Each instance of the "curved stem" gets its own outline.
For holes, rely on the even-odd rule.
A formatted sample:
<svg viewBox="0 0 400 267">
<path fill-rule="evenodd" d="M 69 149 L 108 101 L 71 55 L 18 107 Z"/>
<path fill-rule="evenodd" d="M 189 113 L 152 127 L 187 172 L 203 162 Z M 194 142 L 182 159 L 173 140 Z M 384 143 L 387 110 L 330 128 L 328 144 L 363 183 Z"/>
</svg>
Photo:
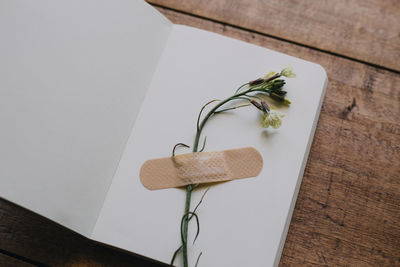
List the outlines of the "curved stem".
<svg viewBox="0 0 400 267">
<path fill-rule="evenodd" d="M 242 88 L 250 84 L 248 83 L 244 84 L 238 88 L 234 95 L 221 101 L 217 104 L 210 110 L 199 124 L 201 113 L 206 105 L 210 104 L 210 102 L 214 102 L 215 100 L 211 101 L 204 106 L 203 107 L 199 115 L 197 123 L 197 129 L 193 147 L 191 152 L 197 152 L 200 138 L 203 129 L 208 120 L 215 114 L 220 107 L 229 102 L 236 99 L 241 99 L 249 93 L 258 91 L 263 92 L 268 92 L 268 89 L 264 87 L 266 83 L 271 81 L 281 76 L 277 74 L 264 81 L 264 85 L 251 87 L 243 92 L 239 92 Z M 186 196 L 184 213 L 184 218 L 182 230 L 182 249 L 183 263 L 184 267 L 188 267 L 187 242 L 189 216 L 185 216 L 187 214 L 190 212 L 190 206 L 192 193 L 196 186 L 194 185 L 188 185 L 186 188 Z"/>
<path fill-rule="evenodd" d="M 196 133 L 196 134 L 193 147 L 192 152 L 197 152 L 198 148 L 199 140 L 203 129 L 209 118 L 210 119 L 218 109 L 219 108 L 230 101 L 233 100 L 238 97 L 242 96 L 251 91 L 253 91 L 250 89 L 238 94 L 236 94 L 228 98 L 221 101 L 210 110 L 201 122 Z"/>
<path fill-rule="evenodd" d="M 182 245 L 183 263 L 184 267 L 188 267 L 187 247 L 188 224 L 189 219 L 188 216 L 185 216 L 183 224 L 182 234 L 183 236 Z M 191 197 L 192 191 L 192 185 L 188 185 L 186 189 L 185 211 L 184 215 L 185 214 L 187 214 L 189 212 L 190 208 Z"/>
<path fill-rule="evenodd" d="M 198 126 L 194 142 L 193 149 L 193 153 L 198 151 L 199 140 L 203 129 L 205 125 L 208 120 L 215 112 L 218 108 L 239 96 L 246 94 L 249 90 L 242 93 L 237 94 L 220 102 L 210 110 Z M 183 263 L 184 267 L 188 267 L 187 246 L 188 225 L 189 219 L 187 215 L 184 219 L 182 233 L 185 241 L 182 244 Z M 193 185 L 188 185 L 186 188 L 186 196 L 184 214 L 186 214 L 190 211 L 190 207 L 191 197 L 193 189 Z"/>
</svg>

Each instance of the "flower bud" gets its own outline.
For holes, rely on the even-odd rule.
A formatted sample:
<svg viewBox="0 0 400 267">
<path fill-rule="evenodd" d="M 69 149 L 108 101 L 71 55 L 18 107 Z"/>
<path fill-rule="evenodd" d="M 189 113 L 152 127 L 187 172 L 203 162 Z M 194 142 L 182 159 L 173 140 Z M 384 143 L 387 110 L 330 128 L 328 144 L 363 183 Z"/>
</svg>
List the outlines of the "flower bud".
<svg viewBox="0 0 400 267">
<path fill-rule="evenodd" d="M 264 82 L 264 79 L 260 78 L 249 82 L 249 85 L 252 86 L 260 84 Z"/>
<path fill-rule="evenodd" d="M 270 109 L 270 108 L 266 102 L 264 101 L 262 101 L 261 104 L 263 108 L 263 110 L 265 113 L 269 113 Z"/>
<path fill-rule="evenodd" d="M 264 109 L 262 105 L 263 104 L 261 104 L 254 100 L 251 100 L 250 103 L 252 104 L 258 109 L 262 111 L 264 111 Z"/>
<path fill-rule="evenodd" d="M 285 98 L 284 96 L 279 95 L 275 93 L 271 93 L 270 96 L 271 98 L 279 102 L 284 102 Z"/>
<path fill-rule="evenodd" d="M 284 104 L 286 105 L 290 105 L 291 103 L 291 101 L 289 99 L 285 98 L 284 99 Z"/>
<path fill-rule="evenodd" d="M 279 80 L 275 80 L 271 82 L 271 89 L 274 90 L 279 90 L 284 86 L 286 82 L 283 80 L 281 79 L 277 79 Z"/>
</svg>

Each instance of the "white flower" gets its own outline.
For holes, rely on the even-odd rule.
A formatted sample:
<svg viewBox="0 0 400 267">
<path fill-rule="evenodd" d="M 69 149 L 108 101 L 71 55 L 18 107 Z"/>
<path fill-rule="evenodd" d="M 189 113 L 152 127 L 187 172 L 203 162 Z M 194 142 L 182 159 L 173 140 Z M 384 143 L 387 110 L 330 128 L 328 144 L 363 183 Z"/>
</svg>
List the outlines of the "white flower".
<svg viewBox="0 0 400 267">
<path fill-rule="evenodd" d="M 293 72 L 293 68 L 290 66 L 285 67 L 283 70 L 282 70 L 280 74 L 283 76 L 287 77 L 288 78 L 295 78 L 296 76 L 297 75 Z"/>
<path fill-rule="evenodd" d="M 265 74 L 264 79 L 267 79 L 275 75 L 277 73 L 274 71 L 269 72 L 266 76 Z"/>
<path fill-rule="evenodd" d="M 268 113 L 265 113 L 262 118 L 262 127 L 267 128 L 270 126 L 275 129 L 279 128 L 282 124 L 282 122 L 281 118 L 285 117 L 284 116 L 284 114 L 280 112 L 272 110 Z"/>
</svg>

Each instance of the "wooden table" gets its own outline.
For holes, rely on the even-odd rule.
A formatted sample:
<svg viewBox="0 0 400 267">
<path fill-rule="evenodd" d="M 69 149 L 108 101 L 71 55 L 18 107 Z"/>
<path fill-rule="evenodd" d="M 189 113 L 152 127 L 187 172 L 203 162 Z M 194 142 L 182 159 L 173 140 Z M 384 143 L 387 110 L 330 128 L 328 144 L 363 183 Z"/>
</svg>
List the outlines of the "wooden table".
<svg viewBox="0 0 400 267">
<path fill-rule="evenodd" d="M 325 99 L 281 260 L 281 266 L 400 266 L 400 2 L 396 0 L 347 0 L 325 1 L 303 0 L 221 0 L 215 1 L 197 0 L 150 0 L 152 4 L 173 22 L 193 26 L 249 42 L 321 64 L 328 71 L 329 83 Z M 162 266 L 150 263 L 134 255 L 97 244 L 50 221 L 4 200 L 0 200 L 0 266 L 28 266 L 44 264 L 54 266 Z"/>
</svg>

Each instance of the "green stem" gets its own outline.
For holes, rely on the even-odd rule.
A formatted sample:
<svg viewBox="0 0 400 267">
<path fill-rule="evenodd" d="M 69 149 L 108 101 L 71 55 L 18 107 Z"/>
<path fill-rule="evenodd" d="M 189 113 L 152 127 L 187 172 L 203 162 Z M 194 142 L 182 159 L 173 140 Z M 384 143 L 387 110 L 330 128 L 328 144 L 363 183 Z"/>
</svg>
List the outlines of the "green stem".
<svg viewBox="0 0 400 267">
<path fill-rule="evenodd" d="M 218 108 L 239 96 L 244 95 L 250 91 L 250 89 L 242 93 L 237 94 L 220 102 L 210 110 L 201 122 L 197 130 L 192 151 L 197 152 L 198 150 L 199 140 L 203 129 L 206 123 L 211 116 L 216 112 Z M 187 245 L 188 225 L 189 220 L 189 216 L 186 216 L 184 220 L 182 232 L 183 232 L 182 249 L 183 259 L 183 263 L 184 267 L 188 267 Z M 192 193 L 193 189 L 193 185 L 188 185 L 186 188 L 186 196 L 184 214 L 188 214 L 190 210 L 190 206 Z"/>
<path fill-rule="evenodd" d="M 237 109 L 239 108 L 251 106 L 251 104 L 246 104 L 242 105 L 236 106 L 233 107 L 220 110 L 214 112 L 214 114 L 216 114 L 227 111 Z"/>
<path fill-rule="evenodd" d="M 221 101 L 210 110 L 201 122 L 197 131 L 196 134 L 195 138 L 192 152 L 197 152 L 199 141 L 202 131 L 204 127 L 207 122 L 211 117 L 217 110 L 219 108 L 230 101 L 233 100 L 238 97 L 242 96 L 251 91 L 251 89 L 250 89 L 238 94 L 236 94 L 226 99 Z"/>
<path fill-rule="evenodd" d="M 197 130 L 192 151 L 197 153 L 200 137 L 203 129 L 208 120 L 215 114 L 219 112 L 216 111 L 222 106 L 232 100 L 239 99 L 243 98 L 247 93 L 256 92 L 268 92 L 268 89 L 262 86 L 256 86 L 252 87 L 245 91 L 239 93 L 240 89 L 249 84 L 250 83 L 246 83 L 238 88 L 234 95 L 226 99 L 221 101 L 211 109 L 203 119 L 200 124 L 197 124 Z M 190 206 L 192 193 L 196 185 L 188 185 L 186 188 L 186 196 L 184 214 L 185 217 L 183 222 L 182 233 L 183 236 L 182 241 L 182 249 L 183 263 L 184 267 L 188 267 L 188 256 L 187 243 L 189 216 L 185 216 L 190 213 Z M 268 82 L 279 77 L 281 75 L 277 74 L 265 81 Z M 229 108 L 225 110 L 230 110 Z M 200 117 L 197 119 L 200 120 Z"/>
<path fill-rule="evenodd" d="M 190 216 L 185 216 L 184 220 L 183 229 L 182 228 L 183 234 L 182 247 L 183 261 L 184 267 L 188 267 L 187 247 L 188 226 L 189 217 Z M 187 215 L 190 210 L 190 206 L 192 191 L 192 185 L 188 185 L 186 189 L 185 211 L 184 214 Z"/>
</svg>

